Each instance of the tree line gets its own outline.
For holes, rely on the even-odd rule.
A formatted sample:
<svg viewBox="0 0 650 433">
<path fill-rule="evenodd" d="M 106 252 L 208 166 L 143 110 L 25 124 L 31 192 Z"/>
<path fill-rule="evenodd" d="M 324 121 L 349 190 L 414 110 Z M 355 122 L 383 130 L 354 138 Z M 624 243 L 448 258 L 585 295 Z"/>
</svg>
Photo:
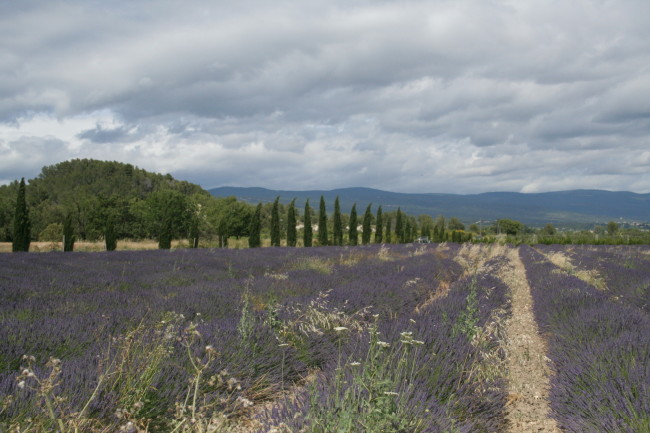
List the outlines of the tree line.
<svg viewBox="0 0 650 433">
<path fill-rule="evenodd" d="M 64 251 L 72 251 L 76 240 L 104 241 L 107 250 L 115 250 L 118 239 L 156 239 L 160 248 L 169 249 L 174 239 L 186 239 L 189 247 L 210 246 L 226 247 L 231 239 L 247 239 L 249 247 L 272 246 L 335 246 L 377 243 L 406 243 L 422 240 L 442 242 L 577 243 L 649 243 L 649 232 L 621 228 L 614 222 L 591 231 L 559 231 L 549 224 L 541 229 L 530 228 L 515 220 L 499 219 L 484 226 L 480 222 L 466 226 L 456 218 L 434 217 L 427 215 L 411 216 L 399 209 L 387 212 L 379 204 L 373 211 L 373 203 L 368 204 L 359 216 L 356 202 L 348 213 L 343 213 L 337 196 L 330 215 L 323 195 L 315 209 L 307 199 L 303 208 L 298 209 L 295 199 L 285 206 L 278 196 L 273 203 L 248 204 L 233 197 L 217 198 L 197 185 L 177 180 L 170 176 L 150 173 L 128 164 L 83 159 L 69 161 L 44 168 L 38 177 L 26 183 L 24 179 L 0 187 L 0 241 L 11 242 L 15 251 L 27 251 L 31 241 L 62 242 Z"/>
<path fill-rule="evenodd" d="M 450 240 L 463 241 L 469 238 L 460 222 L 452 218 L 447 225 L 442 217 L 437 220 L 423 214 L 416 218 L 401 211 L 384 212 L 381 205 L 373 212 L 372 204 L 367 205 L 362 215 L 358 215 L 356 203 L 349 213 L 343 213 L 337 196 L 332 216 L 328 214 L 323 196 L 317 208 L 313 210 L 308 200 L 302 210 L 297 208 L 295 199 L 288 205 L 281 204 L 279 197 L 272 203 L 253 205 L 238 200 L 234 197 L 216 198 L 195 184 L 174 180 L 171 176 L 150 173 L 127 164 L 83 159 L 68 161 L 44 168 L 37 178 L 0 187 L 0 241 L 11 242 L 15 251 L 28 251 L 30 241 L 62 242 L 64 251 L 72 251 L 76 240 L 93 241 L 104 240 L 107 250 L 115 250 L 118 239 L 157 239 L 160 248 L 170 248 L 173 239 L 187 239 L 190 247 L 205 245 L 228 246 L 229 239 L 247 238 L 250 248 L 265 245 L 278 246 L 355 245 L 372 243 L 395 243 L 412 242 L 419 237 L 440 241 Z"/>
</svg>

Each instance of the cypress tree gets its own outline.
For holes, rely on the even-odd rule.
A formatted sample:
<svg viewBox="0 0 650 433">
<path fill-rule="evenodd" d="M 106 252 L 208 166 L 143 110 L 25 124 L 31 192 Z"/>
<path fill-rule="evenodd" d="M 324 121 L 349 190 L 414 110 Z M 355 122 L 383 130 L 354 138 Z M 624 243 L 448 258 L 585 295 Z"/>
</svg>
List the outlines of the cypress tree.
<svg viewBox="0 0 650 433">
<path fill-rule="evenodd" d="M 386 225 L 384 233 L 385 237 L 384 243 L 392 243 L 391 221 L 390 217 L 386 217 Z"/>
<path fill-rule="evenodd" d="M 249 227 L 249 248 L 256 248 L 261 246 L 261 220 L 262 204 L 259 202 L 256 208 L 251 219 Z"/>
<path fill-rule="evenodd" d="M 349 245 L 353 245 L 353 246 L 358 244 L 358 235 L 357 226 L 358 224 L 357 219 L 356 202 L 352 207 L 350 214 L 349 227 Z"/>
<path fill-rule="evenodd" d="M 172 230 L 167 223 L 163 226 L 159 235 L 159 240 L 158 238 L 159 245 L 159 249 L 171 249 L 172 235 Z"/>
<path fill-rule="evenodd" d="M 318 239 L 319 245 L 323 246 L 328 245 L 327 219 L 326 209 L 324 197 L 321 195 L 320 202 L 319 211 L 318 234 Z"/>
<path fill-rule="evenodd" d="M 309 199 L 307 199 L 305 204 L 304 217 L 304 224 L 303 241 L 304 247 L 312 247 L 313 235 L 312 227 L 311 222 L 311 209 L 309 205 Z"/>
<path fill-rule="evenodd" d="M 445 242 L 447 237 L 445 231 L 445 220 L 444 216 L 439 216 L 436 220 L 434 231 L 436 227 L 438 232 L 437 237 L 440 243 L 441 242 Z"/>
<path fill-rule="evenodd" d="M 335 200 L 334 208 L 333 225 L 333 237 L 332 241 L 333 245 L 337 245 L 339 246 L 343 245 L 343 232 L 342 225 L 341 212 L 339 200 L 338 195 Z"/>
<path fill-rule="evenodd" d="M 22 178 L 18 190 L 17 197 L 14 220 L 14 229 L 12 247 L 12 252 L 25 252 L 29 251 L 31 232 L 31 223 L 29 217 L 29 212 L 26 201 L 26 190 L 24 178 Z"/>
<path fill-rule="evenodd" d="M 366 209 L 364 215 L 362 226 L 363 229 L 362 234 L 362 242 L 364 246 L 370 243 L 372 231 L 371 225 L 372 223 L 371 204 L 369 204 Z"/>
<path fill-rule="evenodd" d="M 271 246 L 280 246 L 281 239 L 280 232 L 279 207 L 279 195 L 275 200 L 273 204 L 271 216 Z"/>
<path fill-rule="evenodd" d="M 409 219 L 410 218 L 405 218 L 404 225 L 404 231 L 403 242 L 408 244 L 410 235 L 411 229 L 411 223 Z"/>
<path fill-rule="evenodd" d="M 396 218 L 395 228 L 396 242 L 399 243 L 403 243 L 404 241 L 404 229 L 403 225 L 401 209 L 398 207 Z"/>
<path fill-rule="evenodd" d="M 288 209 L 287 222 L 287 246 L 295 247 L 297 242 L 296 220 L 295 197 L 291 202 Z"/>
<path fill-rule="evenodd" d="M 382 243 L 383 241 L 383 217 L 382 208 L 383 207 L 379 206 L 376 216 L 375 235 L 375 243 Z"/>
<path fill-rule="evenodd" d="M 104 232 L 106 251 L 114 251 L 117 246 L 117 236 L 115 230 L 115 224 L 113 216 L 109 216 L 106 221 Z"/>
<path fill-rule="evenodd" d="M 68 252 L 73 251 L 74 246 L 75 238 L 71 214 L 67 214 L 64 219 L 63 228 L 63 251 Z"/>
</svg>

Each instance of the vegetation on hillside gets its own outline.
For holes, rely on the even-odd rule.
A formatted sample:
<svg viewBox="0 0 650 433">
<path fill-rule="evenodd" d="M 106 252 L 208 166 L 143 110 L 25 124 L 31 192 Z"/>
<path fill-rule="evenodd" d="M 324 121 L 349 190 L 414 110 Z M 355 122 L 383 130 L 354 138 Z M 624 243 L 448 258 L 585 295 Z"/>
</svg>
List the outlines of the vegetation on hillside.
<svg viewBox="0 0 650 433">
<path fill-rule="evenodd" d="M 298 214 L 294 200 L 286 206 L 279 195 L 272 203 L 248 204 L 233 197 L 217 198 L 197 185 L 165 175 L 151 173 L 128 164 L 84 159 L 77 159 L 46 167 L 37 178 L 0 186 L 0 242 L 13 242 L 15 251 L 28 249 L 30 241 L 63 242 L 62 249 L 72 252 L 75 241 L 103 241 L 107 250 L 113 250 L 121 239 L 155 239 L 163 250 L 170 248 L 173 240 L 186 240 L 190 247 L 209 246 L 227 247 L 229 238 L 244 238 L 250 247 L 264 246 L 358 245 L 360 228 L 362 244 L 374 243 L 409 243 L 422 239 L 434 242 L 552 243 L 627 244 L 650 243 L 650 232 L 637 228 L 626 228 L 613 221 L 588 231 L 560 230 L 549 224 L 540 229 L 530 228 L 519 221 L 503 218 L 493 221 L 479 221 L 466 227 L 458 218 L 439 216 L 435 219 L 429 215 L 410 216 L 398 207 L 395 211 L 383 212 L 380 205 L 376 215 L 372 214 L 369 202 L 360 223 L 355 202 L 349 214 L 342 213 L 338 197 L 334 202 L 334 215 L 328 215 L 326 199 L 321 196 L 317 215 L 307 202 L 303 215 Z"/>
</svg>

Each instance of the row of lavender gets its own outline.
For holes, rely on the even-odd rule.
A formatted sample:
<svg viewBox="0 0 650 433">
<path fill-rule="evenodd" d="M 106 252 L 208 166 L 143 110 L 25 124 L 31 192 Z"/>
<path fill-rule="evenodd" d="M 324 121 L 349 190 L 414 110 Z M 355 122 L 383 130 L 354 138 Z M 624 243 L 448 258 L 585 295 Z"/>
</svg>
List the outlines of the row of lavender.
<svg viewBox="0 0 650 433">
<path fill-rule="evenodd" d="M 568 254 L 577 269 L 589 271 L 596 271 L 598 276 L 603 279 L 609 293 L 618 300 L 635 306 L 650 314 L 650 248 L 646 246 L 601 246 L 597 247 L 584 245 L 572 247 L 552 245 L 547 246 L 541 245 L 537 249 L 543 252 L 562 252 Z"/>
<path fill-rule="evenodd" d="M 551 385 L 551 406 L 559 425 L 567 432 L 623 432 L 636 433 L 650 430 L 650 330 L 650 317 L 635 307 L 614 301 L 607 293 L 599 290 L 576 277 L 561 271 L 537 251 L 528 246 L 521 246 L 520 253 L 525 266 L 534 301 L 534 311 L 543 333 L 547 335 L 549 346 L 548 351 L 554 367 L 554 374 Z"/>
<path fill-rule="evenodd" d="M 504 285 L 483 274 L 475 283 L 458 282 L 448 296 L 417 309 L 444 282 L 455 281 L 463 270 L 452 259 L 455 253 L 453 245 L 444 254 L 432 247 L 370 246 L 354 248 L 273 249 L 122 252 L 116 253 L 13 255 L 3 262 L 0 277 L 0 397 L 2 401 L 0 424 L 37 417 L 49 391 L 59 403 L 57 417 L 86 417 L 116 424 L 125 419 L 145 420 L 150 431 L 164 431 L 179 410 L 192 410 L 192 419 L 199 416 L 197 404 L 187 406 L 187 395 L 200 396 L 202 414 L 218 412 L 236 416 L 257 402 L 272 398 L 279 390 L 300 382 L 313 368 L 326 372 L 318 383 L 325 386 L 335 364 L 351 363 L 363 341 L 371 341 L 379 330 L 384 339 L 404 340 L 404 334 L 418 340 L 417 366 L 429 366 L 412 370 L 409 392 L 400 394 L 427 424 L 420 425 L 417 431 L 445 431 L 431 426 L 435 418 L 447 426 L 457 418 L 459 426 L 484 425 L 492 432 L 500 422 L 503 394 L 497 379 L 474 380 L 478 373 L 467 366 L 475 366 L 481 350 L 492 347 L 493 341 L 478 338 L 479 331 L 496 305 L 504 306 Z M 61 359 L 62 364 L 43 365 L 50 356 Z M 263 422 L 272 423 L 278 420 L 272 416 Z M 340 328 L 351 330 L 344 337 Z"/>
<path fill-rule="evenodd" d="M 405 311 L 394 319 L 379 314 L 374 323 L 359 333 L 351 334 L 349 329 L 340 329 L 338 356 L 331 360 L 313 385 L 260 416 L 263 426 L 259 431 L 285 431 L 277 426 L 284 426 L 288 431 L 327 432 L 335 431 L 464 432 L 499 432 L 504 430 L 506 394 L 503 370 L 496 374 L 495 360 L 485 358 L 495 354 L 502 362 L 504 355 L 495 334 L 487 332 L 485 327 L 508 316 L 507 286 L 489 273 L 500 264 L 497 258 L 482 273 L 458 279 L 449 289 L 447 294 L 410 313 Z"/>
</svg>

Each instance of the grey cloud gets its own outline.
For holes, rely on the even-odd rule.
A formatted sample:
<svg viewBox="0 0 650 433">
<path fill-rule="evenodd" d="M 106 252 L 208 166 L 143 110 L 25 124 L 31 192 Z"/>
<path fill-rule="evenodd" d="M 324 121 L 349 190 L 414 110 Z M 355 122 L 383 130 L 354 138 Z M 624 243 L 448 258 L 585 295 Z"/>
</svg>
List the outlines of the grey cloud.
<svg viewBox="0 0 650 433">
<path fill-rule="evenodd" d="M 82 139 L 89 140 L 95 143 L 105 144 L 106 143 L 119 143 L 129 140 L 124 140 L 133 136 L 133 131 L 124 127 L 120 127 L 109 129 L 104 128 L 98 124 L 94 129 L 86 130 L 78 134 L 77 136 Z"/>
<path fill-rule="evenodd" d="M 650 29 L 647 24 L 650 3 L 642 0 L 565 2 L 460 0 L 452 2 L 439 0 L 403 2 L 385 1 L 226 2 L 196 1 L 190 7 L 181 1 L 147 2 L 54 1 L 46 3 L 29 1 L 0 4 L 0 140 L 16 142 L 14 123 L 28 124 L 33 113 L 48 113 L 60 120 L 110 111 L 120 121 L 113 125 L 88 125 L 76 132 L 77 144 L 59 137 L 66 146 L 48 153 L 62 157 L 110 155 L 189 178 L 212 187 L 220 184 L 269 185 L 280 188 L 328 188 L 355 184 L 397 190 L 469 192 L 492 190 L 537 190 L 576 186 L 629 185 L 639 191 L 650 191 L 648 176 L 631 172 L 636 161 L 611 156 L 624 152 L 644 152 L 650 130 L 650 83 L 647 67 L 650 62 Z M 250 167 L 243 176 L 240 166 Z"/>
</svg>

